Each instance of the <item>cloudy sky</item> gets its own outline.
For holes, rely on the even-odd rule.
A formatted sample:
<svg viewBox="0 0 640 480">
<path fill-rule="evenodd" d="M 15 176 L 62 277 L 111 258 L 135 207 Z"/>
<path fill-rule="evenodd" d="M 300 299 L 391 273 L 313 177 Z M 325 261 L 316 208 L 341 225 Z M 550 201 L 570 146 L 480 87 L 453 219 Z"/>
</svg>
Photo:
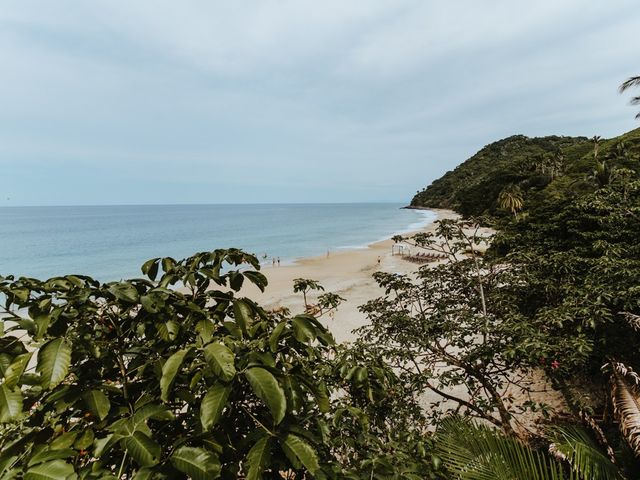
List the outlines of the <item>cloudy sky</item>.
<svg viewBox="0 0 640 480">
<path fill-rule="evenodd" d="M 636 0 L 589 1 L 563 0 L 459 0 L 452 2 L 429 0 L 255 0 L 203 1 L 127 0 L 3 0 L 0 10 L 0 205 L 409 201 L 412 194 L 490 142 L 512 134 L 614 136 L 639 125 L 627 97 L 617 94 L 617 87 L 626 77 L 639 74 L 640 11 Z"/>
</svg>

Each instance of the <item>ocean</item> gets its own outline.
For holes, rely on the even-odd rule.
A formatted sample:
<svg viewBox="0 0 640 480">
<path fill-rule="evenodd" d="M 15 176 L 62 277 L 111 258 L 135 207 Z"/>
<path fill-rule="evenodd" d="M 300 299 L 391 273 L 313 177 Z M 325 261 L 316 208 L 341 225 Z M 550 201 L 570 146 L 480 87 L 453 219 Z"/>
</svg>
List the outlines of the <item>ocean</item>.
<svg viewBox="0 0 640 480">
<path fill-rule="evenodd" d="M 354 204 L 271 204 L 249 205 L 167 205 L 121 206 L 15 207 L 0 207 L 0 275 L 28 276 L 43 279 L 66 274 L 86 274 L 102 281 L 141 277 L 140 266 L 148 258 L 170 256 L 180 260 L 198 251 L 237 247 L 260 256 L 267 255 L 266 263 L 279 256 L 283 265 L 299 258 L 320 255 L 330 251 L 352 248 L 365 248 L 368 244 L 397 234 L 417 229 L 435 220 L 435 213 L 428 211 L 400 209 L 401 204 L 358 203 Z"/>
</svg>

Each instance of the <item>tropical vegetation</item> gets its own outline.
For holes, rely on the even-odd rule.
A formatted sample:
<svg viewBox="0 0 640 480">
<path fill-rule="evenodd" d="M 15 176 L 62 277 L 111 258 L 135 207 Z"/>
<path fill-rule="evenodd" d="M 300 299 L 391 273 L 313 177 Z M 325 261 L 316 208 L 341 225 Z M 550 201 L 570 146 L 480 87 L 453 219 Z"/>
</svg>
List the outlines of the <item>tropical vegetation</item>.
<svg viewBox="0 0 640 480">
<path fill-rule="evenodd" d="M 321 319 L 331 317 L 344 299 L 312 279 L 296 278 L 292 290 L 303 297 L 304 311 L 267 310 L 241 294 L 247 282 L 263 290 L 268 283 L 255 256 L 234 248 L 197 253 L 186 259 L 154 258 L 141 265 L 142 278 L 103 283 L 87 276 L 69 275 L 46 280 L 0 276 L 0 478 L 34 480 L 114 479 L 506 479 L 629 479 L 640 478 L 640 241 L 640 132 L 639 128 L 613 139 L 513 136 L 490 145 L 413 197 L 412 206 L 456 209 L 464 218 L 440 221 L 435 232 L 395 238 L 420 251 L 434 251 L 450 261 L 422 267 L 412 275 L 378 272 L 373 275 L 384 293 L 359 308 L 370 320 L 354 343 L 337 345 Z M 640 85 L 636 76 L 621 85 L 621 91 Z"/>
</svg>

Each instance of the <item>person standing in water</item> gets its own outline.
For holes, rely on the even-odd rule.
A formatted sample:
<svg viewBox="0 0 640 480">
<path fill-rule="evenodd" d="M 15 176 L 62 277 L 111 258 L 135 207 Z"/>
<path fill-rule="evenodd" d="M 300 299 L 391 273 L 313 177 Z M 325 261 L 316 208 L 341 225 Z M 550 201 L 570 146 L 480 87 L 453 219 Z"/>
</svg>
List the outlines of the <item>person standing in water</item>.
<svg viewBox="0 0 640 480">
<path fill-rule="evenodd" d="M 279 267 L 280 265 L 280 257 L 277 257 L 277 263 Z"/>
</svg>

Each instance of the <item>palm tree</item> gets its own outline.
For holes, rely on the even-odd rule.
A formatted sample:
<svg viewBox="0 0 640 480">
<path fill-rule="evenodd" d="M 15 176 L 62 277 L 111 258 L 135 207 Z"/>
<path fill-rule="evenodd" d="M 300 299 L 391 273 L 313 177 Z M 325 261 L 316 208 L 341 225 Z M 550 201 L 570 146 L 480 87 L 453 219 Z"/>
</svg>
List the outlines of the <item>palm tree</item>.
<svg viewBox="0 0 640 480">
<path fill-rule="evenodd" d="M 436 452 L 443 464 L 454 479 L 463 480 L 471 479 L 504 480 L 521 479 L 560 480 L 565 478 L 563 466 L 552 457 L 542 452 L 535 451 L 527 445 L 515 438 L 505 436 L 485 425 L 475 424 L 459 417 L 449 417 L 442 421 L 436 435 L 435 442 Z"/>
<path fill-rule="evenodd" d="M 640 455 L 640 395 L 638 394 L 637 385 L 635 387 L 627 381 L 627 377 L 631 377 L 637 384 L 639 380 L 637 375 L 633 376 L 629 375 L 630 369 L 621 364 L 614 364 L 611 379 L 612 386 L 611 395 L 614 412 L 620 428 L 627 442 L 637 456 Z M 626 378 L 624 373 L 627 373 Z"/>
<path fill-rule="evenodd" d="M 634 76 L 636 77 L 631 77 L 621 84 L 619 88 L 619 92 L 622 93 L 628 89 L 632 87 L 636 87 L 640 86 L 640 76 Z M 631 98 L 630 105 L 640 105 L 640 96 L 636 96 Z M 640 119 L 640 112 L 635 117 L 636 119 Z"/>
<path fill-rule="evenodd" d="M 596 159 L 595 168 L 592 173 L 591 178 L 595 180 L 599 187 L 602 188 L 608 185 L 612 182 L 614 176 L 614 172 L 609 166 L 605 160 L 600 161 Z"/>
<path fill-rule="evenodd" d="M 537 450 L 516 438 L 506 436 L 486 425 L 479 425 L 459 417 L 448 417 L 442 421 L 435 437 L 436 453 L 452 477 L 458 480 L 546 480 L 567 479 L 594 480 L 620 480 L 624 478 L 616 465 L 612 463 L 585 431 L 578 427 L 555 427 L 552 433 L 553 444 L 549 448 L 551 454 Z"/>
<path fill-rule="evenodd" d="M 607 445 L 609 451 L 605 453 L 601 447 L 584 428 L 575 425 L 553 426 L 549 432 L 552 443 L 549 447 L 549 452 L 557 459 L 568 464 L 572 472 L 579 478 L 590 479 L 607 479 L 616 480 L 624 478 L 618 467 L 612 460 L 614 457 L 612 449 Z"/>
<path fill-rule="evenodd" d="M 594 159 L 597 159 L 598 153 L 599 153 L 599 149 L 601 137 L 602 136 L 594 135 L 591 140 L 593 141 L 594 145 Z"/>
<path fill-rule="evenodd" d="M 498 203 L 501 208 L 510 210 L 514 217 L 517 217 L 517 213 L 523 208 L 524 204 L 522 192 L 518 186 L 510 185 L 501 191 L 498 197 Z"/>
</svg>

